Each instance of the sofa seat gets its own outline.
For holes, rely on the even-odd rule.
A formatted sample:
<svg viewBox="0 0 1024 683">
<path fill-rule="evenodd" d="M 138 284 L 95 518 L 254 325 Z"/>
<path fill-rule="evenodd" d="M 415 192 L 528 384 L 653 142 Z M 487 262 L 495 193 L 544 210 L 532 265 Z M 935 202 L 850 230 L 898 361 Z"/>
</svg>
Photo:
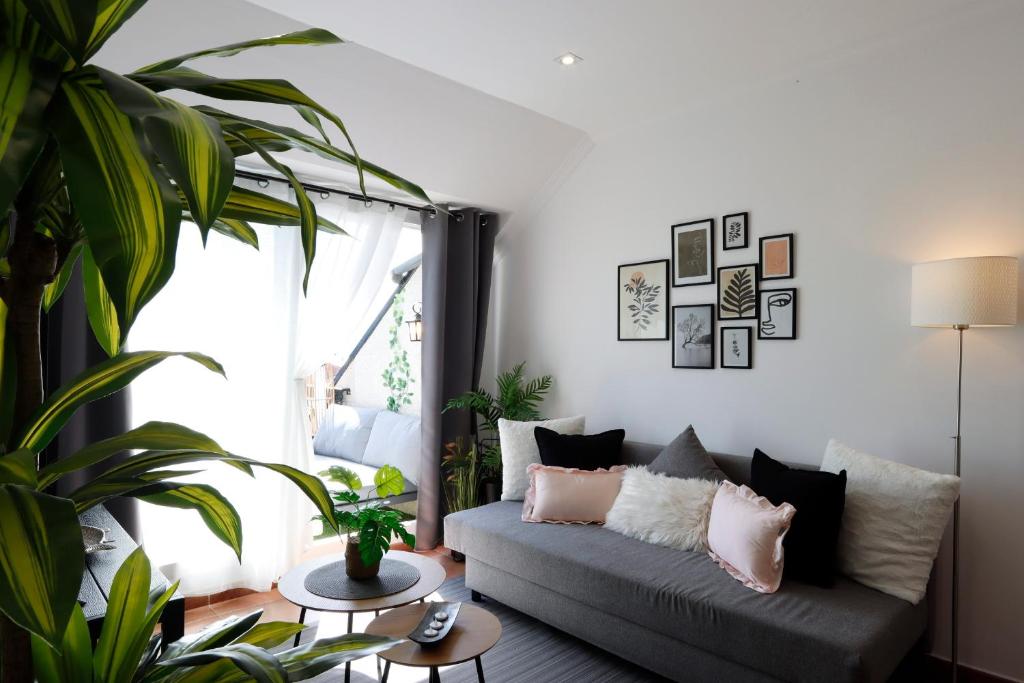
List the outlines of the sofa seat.
<svg viewBox="0 0 1024 683">
<path fill-rule="evenodd" d="M 473 560 L 489 565 L 600 611 L 611 614 L 665 636 L 783 681 L 885 681 L 925 631 L 927 618 L 926 602 L 916 606 L 840 577 L 831 590 L 789 581 L 776 594 L 764 595 L 744 587 L 704 554 L 680 551 L 638 541 L 595 525 L 538 524 L 521 522 L 521 502 L 500 502 L 450 515 L 445 519 L 445 544 Z M 679 672 L 678 679 L 687 681 L 686 672 Z"/>
</svg>

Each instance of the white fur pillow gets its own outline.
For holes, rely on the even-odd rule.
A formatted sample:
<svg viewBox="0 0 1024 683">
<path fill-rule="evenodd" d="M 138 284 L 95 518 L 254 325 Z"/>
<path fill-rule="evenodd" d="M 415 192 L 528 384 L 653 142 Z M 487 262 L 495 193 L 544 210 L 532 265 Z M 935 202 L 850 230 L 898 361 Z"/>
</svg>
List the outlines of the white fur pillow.
<svg viewBox="0 0 1024 683">
<path fill-rule="evenodd" d="M 863 453 L 832 439 L 827 447 L 820 470 L 837 473 L 844 469 L 847 473 L 846 497 L 838 548 L 840 569 L 844 574 L 865 585 L 915 604 L 925 595 L 929 575 L 954 503 L 959 494 L 960 480 L 955 476 L 930 472 Z"/>
<path fill-rule="evenodd" d="M 562 418 L 539 421 L 522 422 L 499 419 L 498 426 L 502 465 L 502 501 L 512 500 L 519 501 L 523 500 L 530 483 L 527 467 L 531 464 L 541 462 L 539 451 L 534 432 L 535 428 L 539 426 L 563 434 L 583 434 L 585 427 L 585 416 Z"/>
<path fill-rule="evenodd" d="M 720 483 L 701 479 L 683 479 L 650 472 L 645 466 L 630 467 L 624 474 L 619 494 L 606 516 L 605 527 L 632 538 L 681 550 L 706 552 L 711 505 Z"/>
</svg>

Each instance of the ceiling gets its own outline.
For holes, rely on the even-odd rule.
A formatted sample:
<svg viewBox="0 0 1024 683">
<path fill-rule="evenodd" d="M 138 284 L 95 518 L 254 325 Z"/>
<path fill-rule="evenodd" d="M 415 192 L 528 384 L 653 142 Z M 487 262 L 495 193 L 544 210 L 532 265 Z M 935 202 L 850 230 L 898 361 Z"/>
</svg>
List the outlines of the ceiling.
<svg viewBox="0 0 1024 683">
<path fill-rule="evenodd" d="M 248 0 L 306 24 L 327 28 L 354 42 L 465 85 L 545 115 L 582 130 L 596 139 L 654 116 L 701 103 L 712 103 L 758 83 L 795 76 L 803 70 L 885 41 L 898 41 L 906 33 L 933 23 L 951 21 L 970 7 L 1000 4 L 997 0 L 635 0 L 520 0 L 513 2 L 470 0 L 441 0 L 413 2 L 406 0 Z M 553 60 L 568 50 L 585 60 L 574 67 L 562 67 Z"/>
</svg>

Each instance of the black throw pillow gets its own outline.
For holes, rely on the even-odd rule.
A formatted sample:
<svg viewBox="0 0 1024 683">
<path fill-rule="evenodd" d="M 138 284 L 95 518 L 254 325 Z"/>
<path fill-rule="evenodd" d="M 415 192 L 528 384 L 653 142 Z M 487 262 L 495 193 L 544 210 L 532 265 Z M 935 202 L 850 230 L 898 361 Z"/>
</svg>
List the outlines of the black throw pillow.
<svg viewBox="0 0 1024 683">
<path fill-rule="evenodd" d="M 621 451 L 626 431 L 622 429 L 612 430 L 592 435 L 566 435 L 541 427 L 535 427 L 535 434 L 542 465 L 588 470 L 605 469 L 622 463 Z"/>
<path fill-rule="evenodd" d="M 784 577 L 824 587 L 833 585 L 837 568 L 837 547 L 844 507 L 847 476 L 845 469 L 838 474 L 827 472 L 795 469 L 775 460 L 756 448 L 752 459 L 750 487 L 759 495 L 766 497 L 774 505 L 789 503 L 797 509 L 784 541 Z"/>
</svg>

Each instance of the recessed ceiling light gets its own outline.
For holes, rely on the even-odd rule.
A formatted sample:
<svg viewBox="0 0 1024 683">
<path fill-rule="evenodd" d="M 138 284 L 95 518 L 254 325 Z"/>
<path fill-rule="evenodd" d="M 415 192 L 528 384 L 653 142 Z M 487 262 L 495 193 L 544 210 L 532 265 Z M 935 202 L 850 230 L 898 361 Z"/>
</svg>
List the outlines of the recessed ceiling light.
<svg viewBox="0 0 1024 683">
<path fill-rule="evenodd" d="M 555 61 L 564 66 L 573 66 L 579 62 L 583 61 L 581 57 L 571 52 L 567 52 L 557 57 Z"/>
</svg>

